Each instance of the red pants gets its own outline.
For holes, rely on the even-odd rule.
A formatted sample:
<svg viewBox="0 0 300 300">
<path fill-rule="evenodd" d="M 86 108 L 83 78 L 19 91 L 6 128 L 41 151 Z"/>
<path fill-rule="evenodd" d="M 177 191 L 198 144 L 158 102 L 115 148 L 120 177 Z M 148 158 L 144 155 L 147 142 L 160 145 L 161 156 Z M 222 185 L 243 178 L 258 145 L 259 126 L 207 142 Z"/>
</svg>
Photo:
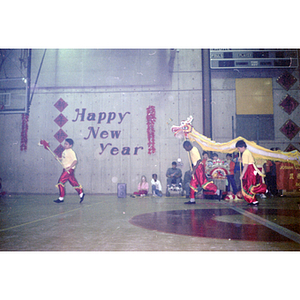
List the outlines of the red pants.
<svg viewBox="0 0 300 300">
<path fill-rule="evenodd" d="M 245 200 L 249 203 L 256 201 L 255 195 L 258 193 L 265 193 L 266 191 L 267 186 L 263 183 L 262 182 L 260 178 L 261 176 L 258 174 L 254 174 L 255 169 L 253 165 L 249 165 L 245 174 L 242 180 L 242 193 L 244 197 Z"/>
<path fill-rule="evenodd" d="M 146 190 L 139 190 L 138 192 L 134 192 L 134 195 L 139 195 L 137 196 L 146 195 L 148 194 L 148 191 Z"/>
<path fill-rule="evenodd" d="M 71 169 L 67 172 L 64 168 L 63 171 L 58 181 L 57 188 L 58 186 L 59 190 L 60 197 L 64 197 L 65 195 L 65 189 L 64 187 L 66 182 L 69 181 L 72 186 L 74 187 L 78 194 L 81 194 L 83 191 L 82 187 L 77 181 L 74 175 L 74 169 Z"/>
<path fill-rule="evenodd" d="M 200 164 L 197 168 L 190 182 L 190 198 L 195 198 L 195 193 L 197 190 L 197 186 L 200 185 L 204 190 L 208 190 L 214 192 L 215 194 L 217 190 L 217 186 L 212 182 L 208 182 L 207 178 L 206 178 L 204 166 L 201 162 Z"/>
</svg>

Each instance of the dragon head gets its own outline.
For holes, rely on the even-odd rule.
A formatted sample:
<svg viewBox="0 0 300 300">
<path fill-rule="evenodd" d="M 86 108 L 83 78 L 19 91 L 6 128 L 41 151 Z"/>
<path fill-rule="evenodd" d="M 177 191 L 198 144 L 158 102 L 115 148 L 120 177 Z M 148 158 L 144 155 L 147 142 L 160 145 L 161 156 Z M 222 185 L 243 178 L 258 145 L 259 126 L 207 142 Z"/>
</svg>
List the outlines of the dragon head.
<svg viewBox="0 0 300 300">
<path fill-rule="evenodd" d="M 173 132 L 175 137 L 180 138 L 186 137 L 187 139 L 187 135 L 191 132 L 193 128 L 191 124 L 193 120 L 193 118 L 194 117 L 190 116 L 184 121 L 181 121 L 181 124 L 177 126 L 175 125 L 174 124 L 171 128 L 172 133 Z"/>
</svg>

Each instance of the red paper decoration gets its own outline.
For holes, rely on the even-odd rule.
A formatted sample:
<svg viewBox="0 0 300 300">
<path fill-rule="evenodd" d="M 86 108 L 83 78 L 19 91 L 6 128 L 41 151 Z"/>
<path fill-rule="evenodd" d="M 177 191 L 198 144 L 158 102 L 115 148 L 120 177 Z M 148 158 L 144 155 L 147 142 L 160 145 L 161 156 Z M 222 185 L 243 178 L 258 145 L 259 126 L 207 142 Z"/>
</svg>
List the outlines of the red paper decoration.
<svg viewBox="0 0 300 300">
<path fill-rule="evenodd" d="M 285 98 L 281 101 L 279 105 L 284 111 L 290 115 L 298 106 L 299 104 L 294 98 L 287 94 Z"/>
<path fill-rule="evenodd" d="M 147 123 L 147 128 L 148 146 L 148 154 L 152 154 L 156 152 L 155 145 L 155 131 L 154 126 L 156 119 L 156 115 L 155 106 L 149 106 L 147 109 L 147 117 L 146 115 Z"/>
<path fill-rule="evenodd" d="M 62 157 L 62 153 L 65 149 L 64 148 L 60 143 L 59 146 L 53 151 L 57 156 L 61 158 Z"/>
<path fill-rule="evenodd" d="M 283 74 L 277 78 L 276 82 L 280 85 L 286 90 L 288 91 L 296 82 L 298 80 L 293 75 L 286 71 Z"/>
<path fill-rule="evenodd" d="M 29 118 L 29 114 L 22 114 L 22 124 L 21 137 L 20 150 L 22 151 L 26 151 L 27 149 L 28 135 L 27 137 L 28 131 L 28 126 Z"/>
<path fill-rule="evenodd" d="M 59 141 L 57 142 L 62 143 L 68 136 L 62 129 L 62 128 L 68 121 L 68 120 L 62 113 L 60 113 L 54 121 L 60 128 L 60 130 L 53 136 Z M 54 105 L 60 112 L 62 112 L 68 105 L 67 101 L 66 103 L 61 97 Z M 59 145 L 54 151 L 55 154 L 59 157 L 61 157 L 63 150 L 64 152 L 64 148 L 60 143 Z"/>
<path fill-rule="evenodd" d="M 61 97 L 54 105 L 61 113 L 68 105 Z"/>
<path fill-rule="evenodd" d="M 295 123 L 291 120 L 289 118 L 289 120 L 285 122 L 283 126 L 279 129 L 285 136 L 291 140 L 297 135 L 300 130 L 300 127 Z"/>
<path fill-rule="evenodd" d="M 54 136 L 61 144 L 68 136 L 61 128 Z"/>
<path fill-rule="evenodd" d="M 54 121 L 59 127 L 63 127 L 68 120 L 63 114 L 60 114 Z"/>
</svg>

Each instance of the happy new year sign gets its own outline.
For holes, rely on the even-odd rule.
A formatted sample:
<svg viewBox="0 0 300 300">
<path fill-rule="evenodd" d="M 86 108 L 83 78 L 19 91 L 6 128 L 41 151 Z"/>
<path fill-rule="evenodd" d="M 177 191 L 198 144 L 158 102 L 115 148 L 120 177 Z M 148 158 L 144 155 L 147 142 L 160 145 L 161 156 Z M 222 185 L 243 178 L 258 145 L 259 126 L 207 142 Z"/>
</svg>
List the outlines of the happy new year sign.
<svg viewBox="0 0 300 300">
<path fill-rule="evenodd" d="M 75 111 L 76 115 L 72 122 L 97 122 L 97 124 L 121 124 L 128 115 L 130 115 L 130 112 L 124 112 L 126 113 L 118 112 L 100 112 L 97 114 L 93 112 L 87 112 L 85 107 L 80 110 L 78 107 Z M 121 134 L 121 130 L 100 130 L 100 126 L 88 126 L 86 135 L 83 140 L 87 140 L 91 138 L 99 138 L 104 140 L 108 139 L 115 140 L 119 139 Z M 138 155 L 138 151 L 145 149 L 141 146 L 136 146 L 132 152 L 130 147 L 126 146 L 121 149 L 112 145 L 112 143 L 100 143 L 100 150 L 99 155 L 108 152 L 112 155 L 119 155 L 117 154 L 126 155 L 130 155 L 133 151 L 133 155 Z"/>
</svg>

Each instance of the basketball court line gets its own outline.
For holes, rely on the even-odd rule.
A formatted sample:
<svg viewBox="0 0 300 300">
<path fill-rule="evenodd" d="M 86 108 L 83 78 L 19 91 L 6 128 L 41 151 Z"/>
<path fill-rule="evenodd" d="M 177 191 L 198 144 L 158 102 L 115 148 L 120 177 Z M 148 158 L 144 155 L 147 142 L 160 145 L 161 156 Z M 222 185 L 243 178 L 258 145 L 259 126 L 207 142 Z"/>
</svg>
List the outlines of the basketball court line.
<svg viewBox="0 0 300 300">
<path fill-rule="evenodd" d="M 277 224 L 252 213 L 228 203 L 222 203 L 239 213 L 250 218 L 251 219 L 263 225 L 280 234 L 290 239 L 299 244 L 300 244 L 300 235 L 297 233 Z"/>
<path fill-rule="evenodd" d="M 299 244 L 300 244 L 300 235 L 297 233 L 281 226 L 277 224 L 252 213 L 248 212 L 241 208 L 237 207 L 232 204 L 228 203 L 221 203 L 229 207 L 239 213 L 250 218 L 251 219 L 261 224 L 282 235 L 286 237 Z M 82 209 L 83 206 L 82 206 L 77 208 L 60 213 L 49 216 L 32 221 L 9 227 L 8 228 L 0 229 L 0 232 L 2 232 L 17 228 L 49 219 L 59 216 Z M 83 207 L 88 207 L 100 204 L 103 202 L 98 202 L 100 203 L 97 203 L 86 205 Z"/>
<path fill-rule="evenodd" d="M 46 217 L 38 219 L 33 221 L 27 222 L 17 225 L 2 229 L 0 229 L 0 232 L 2 232 L 17 228 L 31 224 L 35 223 L 48 219 L 59 216 L 66 214 L 70 212 L 76 211 L 82 209 L 83 206 L 80 207 L 75 209 L 70 210 L 60 213 Z M 95 205 L 102 203 L 100 202 L 98 203 L 97 203 L 86 205 L 83 207 L 87 207 Z"/>
</svg>

